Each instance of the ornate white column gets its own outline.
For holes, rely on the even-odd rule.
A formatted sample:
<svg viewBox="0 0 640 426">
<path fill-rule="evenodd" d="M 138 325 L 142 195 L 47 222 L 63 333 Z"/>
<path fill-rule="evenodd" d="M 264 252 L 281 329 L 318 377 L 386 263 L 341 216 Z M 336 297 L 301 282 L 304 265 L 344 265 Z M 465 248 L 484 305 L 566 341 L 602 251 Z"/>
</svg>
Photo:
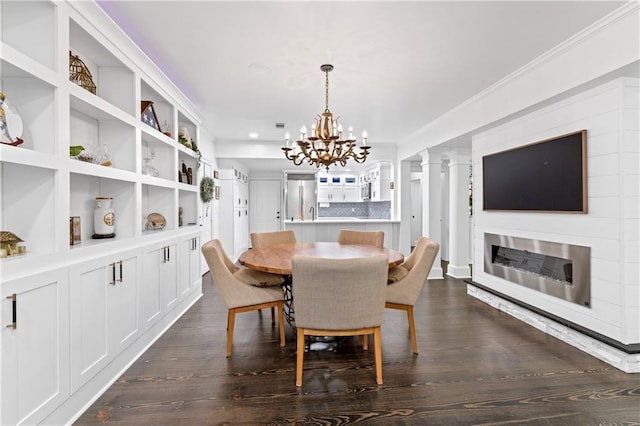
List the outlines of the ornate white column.
<svg viewBox="0 0 640 426">
<path fill-rule="evenodd" d="M 442 158 L 442 153 L 432 150 L 421 151 L 422 163 L 422 188 L 423 192 L 422 203 L 422 231 L 423 235 L 439 243 L 441 242 L 442 196 L 441 180 Z M 440 251 L 439 251 L 429 275 L 429 279 L 443 279 L 443 274 Z"/>
<path fill-rule="evenodd" d="M 469 179 L 471 163 L 471 156 L 469 152 L 455 152 L 446 153 L 449 160 L 449 263 L 447 269 L 447 275 L 456 278 L 471 278 L 471 272 L 469 255 L 470 251 L 470 229 L 469 206 Z"/>
</svg>

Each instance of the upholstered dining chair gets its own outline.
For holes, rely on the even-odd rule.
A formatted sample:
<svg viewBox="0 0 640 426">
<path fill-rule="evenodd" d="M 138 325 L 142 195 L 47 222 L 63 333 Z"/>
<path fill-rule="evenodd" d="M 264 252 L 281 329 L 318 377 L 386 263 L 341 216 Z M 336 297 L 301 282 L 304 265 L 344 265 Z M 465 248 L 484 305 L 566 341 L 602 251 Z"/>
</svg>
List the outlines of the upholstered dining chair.
<svg viewBox="0 0 640 426">
<path fill-rule="evenodd" d="M 293 243 L 297 242 L 295 234 L 293 230 L 284 230 L 280 231 L 267 232 L 255 233 L 250 233 L 252 248 L 264 247 L 276 244 L 285 243 Z"/>
<path fill-rule="evenodd" d="M 266 308 L 276 308 L 278 312 L 278 322 L 280 343 L 281 347 L 285 346 L 284 314 L 283 307 L 284 294 L 280 286 L 271 286 L 261 287 L 249 284 L 241 279 L 242 270 L 237 268 L 228 257 L 219 240 L 215 239 L 204 244 L 201 250 L 206 260 L 215 283 L 219 290 L 228 309 L 226 357 L 231 357 L 232 351 L 235 314 Z"/>
<path fill-rule="evenodd" d="M 349 259 L 329 259 L 298 255 L 292 258 L 293 299 L 297 336 L 296 386 L 302 386 L 302 380 L 305 345 L 305 336 L 367 336 L 373 334 L 375 356 L 376 383 L 383 384 L 382 369 L 381 328 L 384 312 L 388 260 L 386 255 L 382 254 L 363 258 Z M 348 287 L 343 284 L 349 282 Z"/>
<path fill-rule="evenodd" d="M 439 250 L 439 244 L 425 237 L 421 237 L 409 257 L 400 265 L 389 270 L 388 279 L 389 283 L 386 290 L 386 308 L 403 310 L 407 312 L 407 316 L 413 352 L 414 354 L 418 354 L 417 342 L 413 308 L 420 294 L 429 274 L 435 259 Z"/>
<path fill-rule="evenodd" d="M 362 231 L 345 229 L 341 229 L 338 238 L 338 243 L 343 244 L 354 244 L 371 245 L 382 248 L 384 244 L 384 231 Z"/>
</svg>

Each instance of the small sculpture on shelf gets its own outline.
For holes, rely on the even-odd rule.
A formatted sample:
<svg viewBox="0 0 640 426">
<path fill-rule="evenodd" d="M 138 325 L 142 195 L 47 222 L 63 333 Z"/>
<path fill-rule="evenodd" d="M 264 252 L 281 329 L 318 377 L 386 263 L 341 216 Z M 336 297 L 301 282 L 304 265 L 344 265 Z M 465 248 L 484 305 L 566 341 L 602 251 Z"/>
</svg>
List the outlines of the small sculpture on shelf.
<svg viewBox="0 0 640 426">
<path fill-rule="evenodd" d="M 17 110 L 7 102 L 6 102 L 4 93 L 0 92 L 0 143 L 16 146 L 21 144 L 24 142 L 21 138 L 23 131 L 23 124 L 20 116 Z"/>
<path fill-rule="evenodd" d="M 89 70 L 83 61 L 77 55 L 73 55 L 71 51 L 69 51 L 69 80 L 73 82 L 92 93 L 96 94 L 97 87 L 93 81 L 92 76 Z"/>
<path fill-rule="evenodd" d="M 178 135 L 178 142 L 182 145 L 186 147 L 191 149 L 197 156 L 197 168 L 199 168 L 201 163 L 201 159 L 202 155 L 198 147 L 196 142 L 192 139 L 191 140 L 190 134 L 187 127 L 183 126 L 179 128 Z"/>
<path fill-rule="evenodd" d="M 26 246 L 17 244 L 24 242 L 17 235 L 12 232 L 8 231 L 0 231 L 0 258 L 5 258 L 9 256 L 19 255 L 26 253 Z"/>
<path fill-rule="evenodd" d="M 178 212 L 178 217 L 179 221 L 178 222 L 179 227 L 182 227 L 183 225 L 183 215 L 184 211 L 182 207 L 179 207 Z"/>
<path fill-rule="evenodd" d="M 192 184 L 193 182 L 193 171 L 191 167 L 187 167 L 187 165 L 183 162 L 182 161 L 181 170 L 178 175 L 179 181 L 179 182 L 183 183 Z"/>
<path fill-rule="evenodd" d="M 146 217 L 145 230 L 163 230 L 166 225 L 166 220 L 162 214 L 158 213 L 151 213 Z"/>
</svg>

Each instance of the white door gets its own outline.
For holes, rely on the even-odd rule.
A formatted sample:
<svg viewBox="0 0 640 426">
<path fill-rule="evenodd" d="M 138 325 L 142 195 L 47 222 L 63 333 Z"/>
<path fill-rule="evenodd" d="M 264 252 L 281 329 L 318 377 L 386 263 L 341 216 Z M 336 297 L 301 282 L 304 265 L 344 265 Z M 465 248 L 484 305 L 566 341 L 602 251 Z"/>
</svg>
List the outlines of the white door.
<svg viewBox="0 0 640 426">
<path fill-rule="evenodd" d="M 413 179 L 411 182 L 411 247 L 415 246 L 416 242 L 422 234 L 422 198 L 421 179 Z"/>
<path fill-rule="evenodd" d="M 251 180 L 249 190 L 250 200 L 249 204 L 250 232 L 264 232 L 277 231 L 281 229 L 282 205 L 282 181 L 277 179 L 269 180 Z"/>
</svg>

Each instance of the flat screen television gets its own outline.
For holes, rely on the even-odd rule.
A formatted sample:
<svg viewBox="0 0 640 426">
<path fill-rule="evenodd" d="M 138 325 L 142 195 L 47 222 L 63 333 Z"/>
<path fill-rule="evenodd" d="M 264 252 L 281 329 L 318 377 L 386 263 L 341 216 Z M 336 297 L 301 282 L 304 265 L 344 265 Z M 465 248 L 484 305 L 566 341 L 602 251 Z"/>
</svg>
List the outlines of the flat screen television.
<svg viewBox="0 0 640 426">
<path fill-rule="evenodd" d="M 484 156 L 482 169 L 483 181 L 483 209 L 487 211 L 530 211 L 580 213 L 587 213 L 587 182 L 586 129 L 508 150 Z"/>
</svg>

